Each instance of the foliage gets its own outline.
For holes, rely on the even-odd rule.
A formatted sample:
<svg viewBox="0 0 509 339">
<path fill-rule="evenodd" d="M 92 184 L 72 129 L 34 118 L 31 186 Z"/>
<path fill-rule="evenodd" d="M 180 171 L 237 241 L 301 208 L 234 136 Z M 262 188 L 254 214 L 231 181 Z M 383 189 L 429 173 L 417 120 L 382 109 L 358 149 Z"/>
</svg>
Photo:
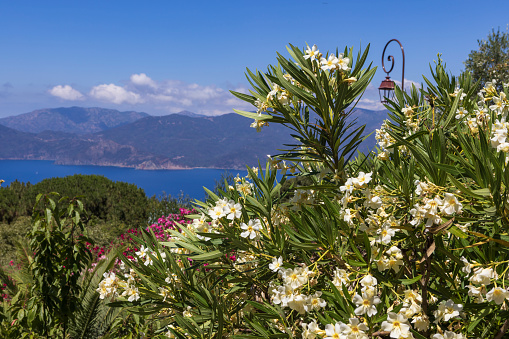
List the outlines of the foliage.
<svg viewBox="0 0 509 339">
<path fill-rule="evenodd" d="M 486 39 L 478 40 L 479 49 L 471 51 L 465 63 L 466 71 L 471 72 L 474 80 L 480 82 L 480 88 L 484 87 L 487 82 L 491 82 L 494 78 L 497 83 L 496 87 L 499 92 L 503 89 L 503 83 L 509 83 L 509 32 L 501 32 L 500 29 L 495 30 L 493 29 Z"/>
<path fill-rule="evenodd" d="M 93 175 L 82 175 L 78 174 L 70 177 L 45 179 L 35 185 L 14 181 L 8 186 L 0 189 L 0 209 L 2 209 L 1 220 L 11 222 L 16 216 L 27 216 L 31 215 L 36 196 L 40 193 L 58 192 L 65 196 L 82 196 L 83 203 L 88 213 L 85 220 L 102 220 L 136 226 L 144 226 L 148 217 L 148 200 L 143 190 L 132 184 L 121 182 L 114 182 L 103 176 Z"/>
<path fill-rule="evenodd" d="M 156 223 L 158 219 L 162 216 L 167 216 L 171 214 L 179 213 L 182 208 L 187 209 L 191 209 L 192 205 L 191 198 L 183 192 L 181 191 L 179 195 L 174 196 L 164 193 L 157 198 L 154 196 L 149 199 L 148 207 L 149 215 L 148 220 L 148 224 Z"/>
<path fill-rule="evenodd" d="M 15 259 L 15 242 L 22 240 L 31 228 L 31 215 L 36 195 L 40 193 L 60 192 L 65 196 L 79 196 L 83 202 L 86 213 L 82 216 L 88 235 L 97 248 L 106 250 L 130 229 L 135 229 L 155 223 L 163 215 L 178 213 L 180 208 L 191 209 L 191 199 L 183 193 L 177 196 L 166 195 L 146 197 L 143 190 L 132 184 L 120 182 L 114 182 L 102 176 L 92 175 L 75 175 L 66 177 L 46 179 L 35 185 L 14 181 L 5 187 L 0 187 L 0 252 L 4 254 L 0 259 L 0 265 L 7 265 L 10 261 Z"/>
<path fill-rule="evenodd" d="M 91 261 L 92 257 L 90 252 L 86 245 L 87 239 L 82 235 L 85 231 L 81 216 L 83 212 L 83 205 L 81 201 L 75 199 L 71 200 L 65 197 L 56 202 L 51 196 L 39 194 L 37 198 L 32 221 L 34 227 L 30 233 L 30 251 L 34 253 L 30 267 L 34 280 L 31 292 L 31 296 L 27 304 L 27 319 L 30 327 L 36 328 L 44 335 L 48 335 L 51 328 L 56 328 L 55 324 L 60 324 L 65 337 L 73 313 L 77 311 L 81 286 L 77 283 L 83 271 Z"/>
<path fill-rule="evenodd" d="M 248 167 L 249 177 L 236 179 L 235 188 L 210 194 L 206 202 L 198 202 L 198 213 L 192 223 L 170 232 L 172 238 L 161 242 L 148 231 L 134 239 L 141 246 L 131 259 L 121 256 L 127 271 L 113 272 L 99 283 L 102 295 L 111 300 L 111 306 L 130 307 L 132 314 L 155 314 L 160 320 L 160 333 L 179 338 L 328 338 L 502 338 L 508 327 L 509 217 L 507 155 L 509 151 L 507 115 L 509 111 L 507 85 L 502 93 L 488 83 L 478 95 L 468 72 L 458 78 L 448 75 L 440 58 L 432 70 L 432 79 L 424 78 L 428 89 L 418 91 L 414 86 L 408 94 L 396 88 L 396 100 L 388 102 L 389 118 L 376 133 L 380 150 L 375 154 L 351 156 L 362 137 L 362 129 L 344 121 L 368 84 L 375 70 L 362 68 L 368 51 L 359 53 L 354 64 L 352 51 L 345 48 L 343 55 L 320 54 L 315 45 L 304 51 L 292 46 L 288 50 L 292 59 L 278 55 L 278 66 L 270 66 L 267 73 L 247 71 L 253 87 L 250 95 L 233 93 L 258 107 L 258 113 L 237 112 L 255 119 L 253 126 L 261 129 L 267 122 L 284 125 L 293 130 L 296 141 L 285 153 L 271 159 L 265 171 L 258 174 Z M 292 169 L 313 183 L 285 194 L 281 190 L 287 176 L 277 181 L 276 172 Z M 476 102 L 479 94 L 484 100 Z"/>
</svg>

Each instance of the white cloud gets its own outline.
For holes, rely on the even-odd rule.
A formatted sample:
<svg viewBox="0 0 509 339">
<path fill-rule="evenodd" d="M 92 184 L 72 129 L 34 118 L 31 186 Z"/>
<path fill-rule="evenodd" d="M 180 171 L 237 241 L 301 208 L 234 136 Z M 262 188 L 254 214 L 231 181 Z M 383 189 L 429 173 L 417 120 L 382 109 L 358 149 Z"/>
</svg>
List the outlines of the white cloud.
<svg viewBox="0 0 509 339">
<path fill-rule="evenodd" d="M 58 85 L 49 90 L 49 93 L 54 96 L 61 98 L 61 99 L 73 101 L 78 100 L 83 100 L 84 98 L 83 94 L 82 94 L 78 91 L 72 88 L 71 86 L 67 85 L 61 86 L 63 85 Z"/>
<path fill-rule="evenodd" d="M 156 82 L 149 77 L 144 73 L 139 73 L 141 74 L 132 74 L 130 78 L 131 83 L 135 85 L 142 86 L 147 86 L 153 88 L 157 88 L 157 86 Z"/>
<path fill-rule="evenodd" d="M 410 90 L 412 87 L 413 84 L 417 89 L 421 88 L 421 83 L 416 82 L 405 78 L 404 81 L 405 86 L 405 90 L 406 92 L 410 92 Z M 397 85 L 401 87 L 401 81 L 397 80 L 394 80 Z"/>
<path fill-rule="evenodd" d="M 86 104 L 93 105 L 103 105 L 107 103 L 119 109 L 132 109 L 141 110 L 156 115 L 176 113 L 185 110 L 204 115 L 219 115 L 233 112 L 233 108 L 244 110 L 256 110 L 252 105 L 241 100 L 232 95 L 229 90 L 212 85 L 206 85 L 169 79 L 158 81 L 153 80 L 146 73 L 130 74 L 129 80 L 123 84 L 101 84 L 91 88 L 86 96 L 68 86 L 56 86 L 49 92 L 53 95 L 69 100 L 87 100 Z M 237 85 L 232 87 L 238 92 L 249 93 L 246 87 Z M 128 107 L 136 104 L 136 108 Z"/>
<path fill-rule="evenodd" d="M 187 110 L 206 115 L 218 115 L 233 112 L 233 108 L 246 109 L 254 109 L 251 105 L 236 98 L 227 90 L 211 85 L 202 85 L 194 83 L 186 83 L 182 81 L 172 80 L 159 81 L 150 91 L 144 91 L 140 88 L 135 90 L 148 102 L 158 106 L 164 103 L 164 107 L 169 108 L 173 108 L 182 107 Z"/>
<path fill-rule="evenodd" d="M 90 96 L 94 98 L 99 100 L 106 101 L 116 104 L 120 104 L 124 103 L 135 104 L 143 103 L 145 101 L 141 98 L 140 94 L 129 91 L 122 87 L 112 84 L 104 84 L 93 87 L 90 92 Z"/>
<path fill-rule="evenodd" d="M 357 107 L 366 109 L 378 111 L 379 110 L 384 110 L 385 108 L 383 104 L 377 99 L 362 98 L 357 105 Z"/>
</svg>

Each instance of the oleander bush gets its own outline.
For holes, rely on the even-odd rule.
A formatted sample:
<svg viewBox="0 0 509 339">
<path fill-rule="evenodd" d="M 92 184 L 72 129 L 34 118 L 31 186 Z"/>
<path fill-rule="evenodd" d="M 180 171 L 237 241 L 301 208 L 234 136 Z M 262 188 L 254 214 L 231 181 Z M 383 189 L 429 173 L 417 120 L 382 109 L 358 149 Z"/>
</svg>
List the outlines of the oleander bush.
<svg viewBox="0 0 509 339">
<path fill-rule="evenodd" d="M 248 168 L 249 175 L 215 194 L 209 191 L 209 199 L 198 204 L 193 223 L 170 231 L 171 238 L 161 241 L 148 231 L 135 239 L 141 247 L 132 258 L 120 257 L 126 270 L 107 273 L 97 289 L 112 307 L 129 307 L 132 313 L 156 315 L 160 321 L 159 334 L 174 338 L 390 338 L 502 338 L 508 330 L 509 211 L 508 128 L 508 84 L 503 84 L 504 92 L 498 92 L 494 82 L 487 83 L 478 94 L 468 72 L 457 77 L 448 74 L 440 57 L 431 68 L 432 78 L 424 78 L 426 89 L 411 88 L 407 93 L 396 87 L 395 98 L 387 103 L 388 118 L 376 133 L 379 148 L 367 155 L 354 152 L 363 137 L 363 129 L 349 118 L 376 70 L 364 65 L 369 47 L 354 56 L 352 49 L 323 54 L 314 45 L 303 50 L 290 45 L 288 58 L 278 54 L 277 66 L 270 66 L 266 73 L 246 71 L 252 87 L 249 95 L 233 92 L 235 96 L 254 105 L 258 112 L 235 111 L 254 120 L 252 127 L 260 129 L 271 124 L 282 124 L 293 130 L 295 142 L 282 153 L 269 159 L 264 172 Z M 280 190 L 292 173 L 310 182 L 291 192 Z M 277 170 L 286 172 L 278 183 Z"/>
</svg>

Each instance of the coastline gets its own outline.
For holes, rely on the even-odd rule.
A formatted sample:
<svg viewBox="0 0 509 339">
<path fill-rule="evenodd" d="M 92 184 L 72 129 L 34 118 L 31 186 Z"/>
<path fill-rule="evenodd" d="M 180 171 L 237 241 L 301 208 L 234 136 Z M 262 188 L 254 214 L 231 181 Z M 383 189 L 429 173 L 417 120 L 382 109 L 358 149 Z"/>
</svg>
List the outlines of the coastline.
<svg viewBox="0 0 509 339">
<path fill-rule="evenodd" d="M 146 162 L 139 164 L 133 164 L 115 163 L 105 162 L 97 163 L 89 162 L 71 161 L 59 160 L 43 158 L 11 157 L 13 158 L 0 158 L 0 161 L 6 160 L 19 161 L 51 161 L 53 165 L 64 166 L 89 166 L 106 167 L 125 168 L 129 168 L 142 171 L 152 171 L 175 170 L 211 169 L 218 170 L 245 170 L 245 166 L 242 168 L 204 167 L 188 167 L 171 164 L 164 164 L 158 165 L 151 162 Z"/>
</svg>

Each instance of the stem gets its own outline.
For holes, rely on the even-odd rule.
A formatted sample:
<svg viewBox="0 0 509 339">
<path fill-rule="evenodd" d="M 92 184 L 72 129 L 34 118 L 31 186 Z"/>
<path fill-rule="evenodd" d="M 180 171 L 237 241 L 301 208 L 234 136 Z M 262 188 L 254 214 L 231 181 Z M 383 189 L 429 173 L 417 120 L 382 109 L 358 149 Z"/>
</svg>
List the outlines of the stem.
<svg viewBox="0 0 509 339">
<path fill-rule="evenodd" d="M 504 323 L 500 329 L 497 333 L 494 339 L 501 339 L 508 330 L 509 328 L 509 319 L 507 319 Z"/>
<path fill-rule="evenodd" d="M 427 315 L 428 302 L 427 291 L 427 286 L 429 282 L 430 275 L 430 271 L 431 259 L 428 255 L 428 247 L 432 244 L 433 240 L 432 235 L 428 234 L 426 241 L 426 245 L 424 251 L 425 265 L 422 266 L 421 270 L 424 280 L 421 280 L 422 288 L 422 306 L 423 314 Z M 424 336 L 429 338 L 429 329 L 424 332 Z"/>
</svg>

